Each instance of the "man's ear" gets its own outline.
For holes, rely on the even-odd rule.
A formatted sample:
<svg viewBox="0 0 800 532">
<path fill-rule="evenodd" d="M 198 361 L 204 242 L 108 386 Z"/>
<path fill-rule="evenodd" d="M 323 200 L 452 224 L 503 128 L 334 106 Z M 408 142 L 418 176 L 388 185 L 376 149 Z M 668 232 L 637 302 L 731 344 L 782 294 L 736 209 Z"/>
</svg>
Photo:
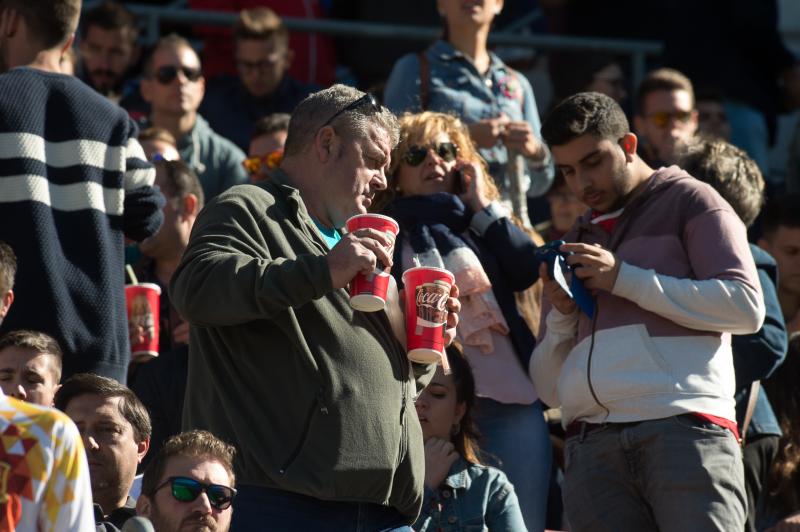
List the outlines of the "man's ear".
<svg viewBox="0 0 800 532">
<path fill-rule="evenodd" d="M 758 239 L 757 243 L 758 247 L 759 247 L 769 253 L 771 253 L 771 246 L 769 242 L 769 241 L 762 237 Z"/>
<path fill-rule="evenodd" d="M 629 132 L 625 135 L 619 140 L 619 144 L 625 154 L 627 163 L 633 162 L 633 159 L 636 154 L 638 143 L 638 139 L 635 134 Z"/>
<path fill-rule="evenodd" d="M 73 32 L 62 47 L 61 50 L 61 54 L 64 55 L 73 45 L 75 39 L 75 35 Z"/>
<path fill-rule="evenodd" d="M 182 209 L 180 215 L 182 220 L 185 220 L 190 217 L 196 217 L 198 213 L 198 206 L 199 204 L 197 196 L 189 192 L 182 200 Z"/>
<path fill-rule="evenodd" d="M 55 397 L 62 386 L 61 384 L 58 384 L 55 388 L 54 398 L 52 403 L 50 406 L 50 407 L 55 408 Z"/>
<path fill-rule="evenodd" d="M 314 146 L 319 162 L 324 163 L 331 161 L 338 142 L 336 133 L 331 126 L 325 126 L 318 131 L 314 139 Z"/>
<path fill-rule="evenodd" d="M 150 445 L 150 439 L 149 437 L 137 444 L 138 463 L 142 463 L 141 462 L 147 453 L 149 449 Z"/>
<path fill-rule="evenodd" d="M 149 518 L 152 514 L 152 503 L 150 499 L 147 495 L 141 494 L 137 500 L 136 505 L 136 511 L 137 515 Z"/>
<path fill-rule="evenodd" d="M 6 316 L 14 300 L 14 294 L 13 290 L 9 290 L 4 294 L 0 297 L 0 320 Z"/>
</svg>

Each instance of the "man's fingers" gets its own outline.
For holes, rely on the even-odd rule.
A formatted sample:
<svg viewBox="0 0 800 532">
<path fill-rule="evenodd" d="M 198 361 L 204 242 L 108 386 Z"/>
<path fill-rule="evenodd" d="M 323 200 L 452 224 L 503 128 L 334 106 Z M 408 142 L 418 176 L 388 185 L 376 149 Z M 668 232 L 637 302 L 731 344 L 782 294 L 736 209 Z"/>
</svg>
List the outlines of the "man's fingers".
<svg viewBox="0 0 800 532">
<path fill-rule="evenodd" d="M 565 243 L 560 246 L 559 250 L 563 252 L 571 252 L 576 254 L 593 255 L 599 255 L 603 248 L 599 244 L 571 243 Z"/>
<path fill-rule="evenodd" d="M 378 242 L 382 246 L 389 248 L 394 245 L 394 236 L 388 233 L 383 232 L 370 228 L 365 228 L 353 232 L 352 234 L 360 240 L 365 239 L 371 239 Z"/>
<path fill-rule="evenodd" d="M 540 265 L 539 270 L 539 275 L 542 280 L 546 283 L 552 280 L 549 275 L 548 267 L 548 265 L 546 262 L 542 262 Z"/>
</svg>

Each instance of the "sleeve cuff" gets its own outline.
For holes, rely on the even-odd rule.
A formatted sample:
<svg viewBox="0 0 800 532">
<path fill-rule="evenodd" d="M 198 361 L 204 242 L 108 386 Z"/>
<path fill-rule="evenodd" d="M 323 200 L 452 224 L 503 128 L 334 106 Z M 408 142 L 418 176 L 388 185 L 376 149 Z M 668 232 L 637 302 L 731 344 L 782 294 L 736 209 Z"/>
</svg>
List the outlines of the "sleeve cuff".
<svg viewBox="0 0 800 532">
<path fill-rule="evenodd" d="M 575 333 L 578 324 L 579 314 L 579 310 L 576 308 L 571 314 L 562 314 L 557 308 L 552 307 L 546 317 L 546 326 L 548 331 L 552 331 L 554 333 L 571 335 Z"/>
<path fill-rule="evenodd" d="M 507 216 L 507 214 L 498 202 L 492 202 L 485 208 L 473 215 L 470 223 L 470 227 L 474 232 L 480 236 L 484 235 L 488 228 L 494 221 Z"/>
</svg>

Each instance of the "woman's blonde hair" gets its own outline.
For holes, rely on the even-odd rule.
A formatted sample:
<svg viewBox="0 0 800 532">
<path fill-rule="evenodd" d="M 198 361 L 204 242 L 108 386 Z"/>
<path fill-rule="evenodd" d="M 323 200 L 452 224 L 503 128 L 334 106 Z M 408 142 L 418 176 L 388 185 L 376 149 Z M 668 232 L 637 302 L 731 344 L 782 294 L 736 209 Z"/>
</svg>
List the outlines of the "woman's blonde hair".
<svg viewBox="0 0 800 532">
<path fill-rule="evenodd" d="M 460 119 L 453 115 L 437 112 L 427 111 L 415 114 L 407 113 L 401 116 L 399 120 L 400 132 L 400 140 L 392 153 L 389 171 L 389 185 L 386 191 L 379 192 L 376 196 L 372 211 L 379 212 L 401 192 L 397 190 L 396 174 L 404 159 L 410 147 L 416 145 L 430 145 L 440 133 L 446 133 L 457 147 L 459 159 L 479 164 L 483 172 L 487 199 L 494 201 L 500 198 L 499 191 L 494 181 L 488 172 L 488 165 L 478 152 L 476 147 L 470 136 L 469 131 Z"/>
</svg>

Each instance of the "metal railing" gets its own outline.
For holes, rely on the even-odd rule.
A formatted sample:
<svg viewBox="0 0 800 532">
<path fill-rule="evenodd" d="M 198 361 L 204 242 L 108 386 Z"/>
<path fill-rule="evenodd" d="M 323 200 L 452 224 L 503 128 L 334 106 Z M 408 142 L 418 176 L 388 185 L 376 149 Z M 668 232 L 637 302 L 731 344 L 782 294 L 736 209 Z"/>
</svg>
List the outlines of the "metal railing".
<svg viewBox="0 0 800 532">
<path fill-rule="evenodd" d="M 661 54 L 663 46 L 660 42 L 648 41 L 549 35 L 525 35 L 504 31 L 491 33 L 489 39 L 490 44 L 529 48 L 541 51 L 570 50 L 601 51 L 631 57 L 631 86 L 636 88 L 645 75 L 647 56 Z M 282 17 L 283 23 L 291 31 L 320 33 L 335 36 L 357 36 L 384 39 L 431 42 L 441 35 L 440 27 L 428 27 L 386 24 L 370 22 L 359 22 L 329 19 L 307 19 L 291 17 Z M 161 7 L 140 4 L 126 3 L 128 9 L 143 19 L 143 42 L 149 45 L 159 39 L 161 22 L 196 25 L 232 26 L 238 17 L 238 13 L 184 9 L 176 9 L 175 5 L 186 4 L 181 0 L 176 0 L 171 6 Z M 100 1 L 86 1 L 83 6 L 84 11 L 96 6 Z"/>
</svg>

